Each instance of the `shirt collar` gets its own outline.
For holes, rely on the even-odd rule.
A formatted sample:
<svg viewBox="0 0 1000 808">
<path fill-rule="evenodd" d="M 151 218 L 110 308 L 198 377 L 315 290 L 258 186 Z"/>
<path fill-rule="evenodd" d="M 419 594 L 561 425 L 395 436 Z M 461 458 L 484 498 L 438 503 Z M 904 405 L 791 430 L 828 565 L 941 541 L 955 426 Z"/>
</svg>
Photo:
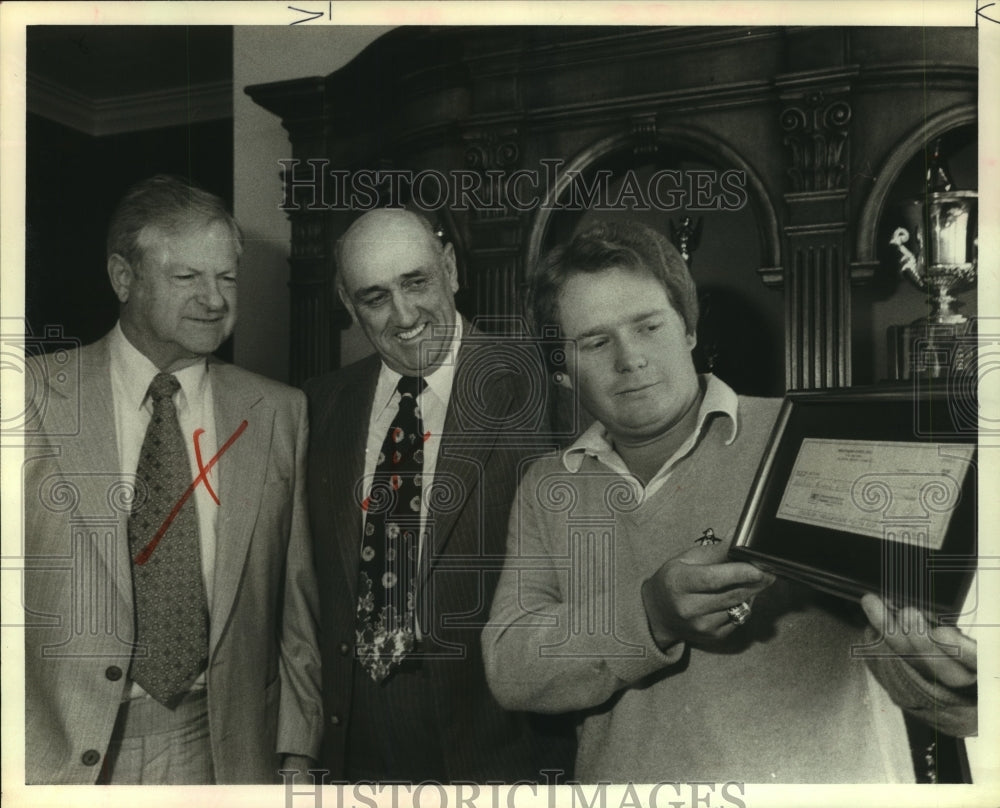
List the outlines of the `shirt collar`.
<svg viewBox="0 0 1000 808">
<path fill-rule="evenodd" d="M 562 461 L 565 468 L 572 473 L 579 471 L 585 457 L 590 456 L 596 458 L 615 470 L 625 471 L 624 464 L 610 442 L 607 431 L 600 422 L 596 421 L 562 453 Z M 731 444 L 737 436 L 738 424 L 737 412 L 738 408 L 738 396 L 729 386 L 712 374 L 705 374 L 700 377 L 705 385 L 705 393 L 699 408 L 697 424 L 692 434 L 692 438 L 700 434 L 709 415 L 719 413 L 729 418 L 731 425 L 726 445 Z"/>
<path fill-rule="evenodd" d="M 448 351 L 441 362 L 434 371 L 424 376 L 428 389 L 442 402 L 448 402 L 454 377 L 458 351 L 463 334 L 463 325 L 462 318 L 456 312 L 454 332 Z M 376 391 L 373 412 L 380 412 L 394 403 L 397 385 L 403 375 L 388 366 L 382 361 Z"/>
<path fill-rule="evenodd" d="M 120 322 L 115 325 L 110 337 L 110 360 L 111 372 L 117 388 L 124 396 L 123 404 L 131 411 L 136 411 L 143 407 L 146 401 L 149 386 L 153 379 L 160 371 L 149 359 L 130 342 L 121 329 Z M 203 395 L 208 381 L 207 358 L 172 373 L 181 385 L 177 403 L 178 408 L 186 407 L 188 402 L 200 400 Z"/>
</svg>

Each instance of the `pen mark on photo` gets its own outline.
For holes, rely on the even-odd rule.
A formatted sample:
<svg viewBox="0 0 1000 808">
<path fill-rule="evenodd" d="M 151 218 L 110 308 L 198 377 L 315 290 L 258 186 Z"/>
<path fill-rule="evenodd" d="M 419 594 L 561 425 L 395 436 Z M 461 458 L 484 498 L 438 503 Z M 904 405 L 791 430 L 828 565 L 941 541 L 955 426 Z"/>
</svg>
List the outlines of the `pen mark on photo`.
<svg viewBox="0 0 1000 808">
<path fill-rule="evenodd" d="M 208 473 L 248 426 L 248 422 L 244 419 L 240 425 L 206 465 L 202 465 L 198 438 L 205 430 L 198 428 L 193 436 L 199 473 L 179 499 L 149 543 L 138 553 L 134 560 L 136 564 L 143 565 L 147 562 L 185 503 L 200 483 L 204 482 L 216 503 L 220 504 L 218 498 L 212 490 L 207 478 Z"/>
</svg>

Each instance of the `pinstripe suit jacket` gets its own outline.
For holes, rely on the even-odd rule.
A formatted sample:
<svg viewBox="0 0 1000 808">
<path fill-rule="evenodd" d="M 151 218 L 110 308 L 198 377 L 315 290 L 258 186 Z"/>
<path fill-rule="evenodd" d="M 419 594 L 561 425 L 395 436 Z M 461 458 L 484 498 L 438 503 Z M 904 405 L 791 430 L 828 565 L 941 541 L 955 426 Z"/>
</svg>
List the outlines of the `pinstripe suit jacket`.
<svg viewBox="0 0 1000 808">
<path fill-rule="evenodd" d="M 431 547 L 423 547 L 417 585 L 417 607 L 422 630 L 456 655 L 441 664 L 435 706 L 442 729 L 441 746 L 450 781 L 539 779 L 538 740 L 526 715 L 502 711 L 487 687 L 481 657 L 480 632 L 486 620 L 505 553 L 507 519 L 522 469 L 543 451 L 537 433 L 541 423 L 540 378 L 525 371 L 512 346 L 473 333 L 466 322 L 435 473 L 435 486 L 441 485 L 440 496 L 432 496 L 427 517 Z M 320 592 L 320 613 L 325 731 L 321 761 L 333 780 L 344 780 L 346 746 L 350 717 L 356 598 L 362 523 L 361 501 L 366 495 L 362 481 L 367 429 L 380 366 L 378 355 L 372 355 L 350 366 L 307 382 L 311 434 L 308 470 L 309 509 Z"/>
<path fill-rule="evenodd" d="M 26 712 L 26 780 L 31 783 L 95 783 L 125 689 L 134 633 L 131 571 L 126 526 L 130 505 L 127 493 L 134 476 L 120 473 L 110 376 L 108 338 L 61 356 L 50 355 L 28 362 L 29 405 L 24 473 Z M 301 392 L 225 363 L 210 363 L 217 435 L 220 446 L 245 419 L 248 426 L 219 461 L 217 544 L 207 677 L 209 720 L 215 772 L 219 783 L 276 782 L 278 752 L 318 755 L 321 726 L 319 655 L 316 640 L 316 595 L 304 498 L 307 419 Z"/>
</svg>

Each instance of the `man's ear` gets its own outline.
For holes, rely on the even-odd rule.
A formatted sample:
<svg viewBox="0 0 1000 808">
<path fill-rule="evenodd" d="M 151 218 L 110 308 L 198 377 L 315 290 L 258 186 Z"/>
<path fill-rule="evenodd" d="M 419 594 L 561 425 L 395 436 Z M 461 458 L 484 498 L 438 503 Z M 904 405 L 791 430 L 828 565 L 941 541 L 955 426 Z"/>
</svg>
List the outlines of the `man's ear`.
<svg viewBox="0 0 1000 808">
<path fill-rule="evenodd" d="M 452 292 L 457 294 L 459 287 L 457 272 L 457 267 L 453 245 L 449 242 L 443 248 L 444 270 L 449 281 L 449 285 Z"/>
<path fill-rule="evenodd" d="M 111 285 L 120 303 L 124 304 L 128 302 L 132 285 L 135 277 L 134 269 L 124 257 L 117 253 L 110 256 L 107 263 L 107 270 Z"/>
<path fill-rule="evenodd" d="M 688 346 L 689 350 L 693 351 L 697 344 L 697 338 L 696 334 L 692 332 L 686 334 L 686 339 Z"/>
<path fill-rule="evenodd" d="M 337 282 L 336 288 L 339 298 L 355 323 L 359 323 L 355 308 L 352 301 L 346 293 L 342 285 Z"/>
</svg>

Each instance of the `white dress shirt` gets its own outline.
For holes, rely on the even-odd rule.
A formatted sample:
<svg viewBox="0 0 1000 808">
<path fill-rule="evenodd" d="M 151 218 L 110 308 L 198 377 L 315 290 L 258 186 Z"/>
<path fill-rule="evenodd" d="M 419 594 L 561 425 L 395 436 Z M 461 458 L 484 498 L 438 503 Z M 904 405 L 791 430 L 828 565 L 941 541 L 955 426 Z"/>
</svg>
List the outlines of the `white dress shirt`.
<svg viewBox="0 0 1000 808">
<path fill-rule="evenodd" d="M 149 386 L 159 370 L 147 357 L 134 347 L 117 324 L 110 335 L 110 371 L 118 451 L 121 471 L 126 474 L 135 474 L 142 445 L 152 413 L 152 399 L 147 395 Z M 181 386 L 173 397 L 188 454 L 192 481 L 199 473 L 193 437 L 195 430 L 204 429 L 198 440 L 203 465 L 207 466 L 217 449 L 211 380 L 206 361 L 201 361 L 173 373 Z M 201 483 L 195 488 L 192 498 L 196 508 L 201 547 L 201 564 L 208 606 L 211 610 L 216 541 L 218 507 L 205 484 Z M 219 465 L 215 464 L 206 476 L 212 490 L 219 494 Z M 144 691 L 133 682 L 128 696 L 144 695 Z M 205 686 L 203 673 L 196 682 L 195 687 Z"/>
</svg>

